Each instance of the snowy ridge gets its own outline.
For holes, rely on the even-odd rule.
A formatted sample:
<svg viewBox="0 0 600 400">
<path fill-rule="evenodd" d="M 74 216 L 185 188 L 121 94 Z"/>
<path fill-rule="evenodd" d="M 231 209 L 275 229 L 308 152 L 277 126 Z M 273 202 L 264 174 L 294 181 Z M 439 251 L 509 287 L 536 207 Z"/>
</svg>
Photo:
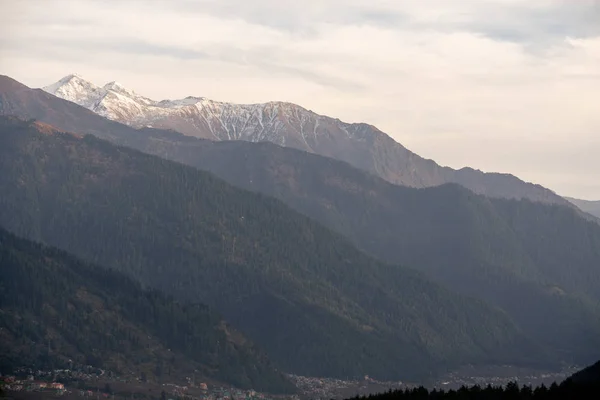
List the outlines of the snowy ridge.
<svg viewBox="0 0 600 400">
<path fill-rule="evenodd" d="M 71 74 L 42 89 L 49 93 L 87 108 L 105 117 L 137 128 L 146 127 L 175 130 L 185 135 L 219 141 L 236 140 L 255 142 L 268 142 L 309 152 L 346 162 L 395 184 L 416 187 L 429 187 L 451 182 L 467 187 L 476 193 L 492 197 L 526 199 L 548 203 L 570 204 L 547 188 L 527 183 L 509 174 L 488 174 L 468 168 L 457 170 L 441 166 L 412 152 L 373 126 L 361 123 L 349 124 L 333 118 L 319 115 L 294 104 L 282 102 L 272 102 L 261 104 L 235 104 L 213 101 L 207 98 L 190 96 L 182 99 L 156 101 L 140 95 L 116 82 L 111 82 L 100 87 L 75 74 Z"/>
<path fill-rule="evenodd" d="M 106 94 L 105 90 L 85 80 L 78 75 L 72 74 L 65 77 L 53 84 L 42 89 L 56 96 L 76 103 L 87 108 L 93 109 L 96 102 Z"/>
<path fill-rule="evenodd" d="M 187 135 L 215 140 L 241 140 L 255 142 L 266 141 L 307 151 L 319 153 L 316 148 L 322 139 L 331 142 L 334 137 L 342 136 L 346 139 L 362 140 L 360 134 L 356 136 L 358 126 L 344 123 L 338 120 L 316 114 L 294 104 L 281 102 L 272 102 L 261 104 L 233 104 L 214 101 L 201 97 L 190 96 L 183 99 L 155 101 L 140 95 L 116 82 L 111 82 L 101 87 L 90 82 L 75 74 L 71 74 L 51 85 L 44 87 L 44 91 L 87 108 L 105 117 L 137 128 L 146 127 L 173 129 Z"/>
</svg>

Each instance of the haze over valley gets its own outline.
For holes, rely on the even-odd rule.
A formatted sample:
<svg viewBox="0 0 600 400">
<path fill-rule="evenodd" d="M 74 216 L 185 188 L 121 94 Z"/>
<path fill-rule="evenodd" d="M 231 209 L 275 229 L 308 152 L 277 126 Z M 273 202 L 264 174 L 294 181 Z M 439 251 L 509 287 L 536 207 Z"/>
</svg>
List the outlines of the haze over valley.
<svg viewBox="0 0 600 400">
<path fill-rule="evenodd" d="M 600 9 L 595 1 L 529 3 L 518 1 L 392 3 L 364 1 L 307 3 L 303 10 L 288 2 L 260 1 L 250 7 L 234 0 L 219 2 L 156 1 L 144 7 L 129 0 L 116 4 L 87 0 L 75 3 L 28 1 L 18 5 L 1 4 L 3 28 L 8 32 L 0 47 L 0 276 L 0 394 L 19 399 L 109 397 L 115 398 L 231 400 L 270 399 L 349 399 L 367 395 L 376 400 L 412 398 L 580 398 L 600 389 L 600 200 L 596 103 L 588 99 L 600 83 L 594 69 L 600 35 L 592 21 Z M 162 36 L 123 15 L 131 13 L 161 29 Z M 581 97 L 564 100 L 578 89 Z M 179 25 L 178 36 L 167 28 Z"/>
</svg>

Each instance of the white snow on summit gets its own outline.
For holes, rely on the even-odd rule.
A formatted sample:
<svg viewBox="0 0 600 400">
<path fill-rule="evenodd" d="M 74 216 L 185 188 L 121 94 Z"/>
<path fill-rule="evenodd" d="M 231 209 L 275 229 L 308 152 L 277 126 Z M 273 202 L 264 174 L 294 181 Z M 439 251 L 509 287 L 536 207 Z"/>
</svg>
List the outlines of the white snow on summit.
<svg viewBox="0 0 600 400">
<path fill-rule="evenodd" d="M 235 104 L 212 101 L 203 97 L 187 97 L 182 99 L 155 101 L 140 95 L 116 82 L 110 82 L 101 87 L 87 81 L 78 75 L 71 74 L 42 90 L 85 107 L 105 117 L 137 128 L 146 127 L 175 130 L 185 135 L 219 141 L 238 140 L 253 142 L 268 142 L 305 151 L 340 160 L 379 176 L 395 184 L 416 187 L 426 187 L 451 182 L 461 184 L 477 193 L 492 197 L 529 198 L 538 201 L 563 204 L 564 200 L 546 189 L 530 186 L 512 177 L 500 184 L 496 175 L 487 175 L 482 172 L 464 169 L 458 171 L 440 166 L 413 153 L 373 126 L 359 123 L 349 124 L 333 118 L 319 115 L 294 104 L 279 102 L 272 102 L 261 104 Z M 506 190 L 499 187 L 511 187 Z"/>
<path fill-rule="evenodd" d="M 336 137 L 362 141 L 368 130 L 364 124 L 347 124 L 335 119 L 318 115 L 294 104 L 281 102 L 272 102 L 261 104 L 233 104 L 214 101 L 201 97 L 190 96 L 183 99 L 155 101 L 140 95 L 116 82 L 109 82 L 101 88 L 77 75 L 73 74 L 65 77 L 56 83 L 43 88 L 46 92 L 81 105 L 105 117 L 137 128 L 150 127 L 176 130 L 186 135 L 215 140 L 242 140 L 255 142 L 266 141 L 307 151 L 321 153 L 324 146 L 332 145 Z"/>
<path fill-rule="evenodd" d="M 92 83 L 85 80 L 80 76 L 76 74 L 72 74 L 65 77 L 53 84 L 42 89 L 56 96 L 76 103 L 87 108 L 93 109 L 96 102 L 106 94 L 104 89 L 97 86 Z"/>
</svg>

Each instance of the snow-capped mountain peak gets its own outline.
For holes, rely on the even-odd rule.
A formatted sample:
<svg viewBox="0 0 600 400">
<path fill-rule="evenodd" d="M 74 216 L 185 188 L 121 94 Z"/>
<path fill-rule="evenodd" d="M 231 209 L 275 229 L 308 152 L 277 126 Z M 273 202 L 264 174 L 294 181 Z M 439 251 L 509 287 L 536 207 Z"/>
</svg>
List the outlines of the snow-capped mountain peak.
<svg viewBox="0 0 600 400">
<path fill-rule="evenodd" d="M 125 87 L 120 83 L 116 81 L 111 81 L 102 87 L 108 92 L 115 92 L 133 99 L 141 100 L 145 103 L 155 103 L 154 101 L 139 95 L 135 92 Z"/>
<path fill-rule="evenodd" d="M 91 83 L 87 81 L 80 75 L 76 73 L 72 73 L 64 77 L 60 80 L 57 82 L 64 84 L 72 80 L 82 82 L 87 82 L 88 84 L 92 84 Z"/>
<path fill-rule="evenodd" d="M 71 74 L 52 85 L 45 87 L 45 91 L 88 108 L 105 117 L 137 128 L 148 127 L 176 130 L 186 135 L 220 141 L 237 140 L 256 142 L 269 142 L 345 161 L 358 168 L 366 170 L 396 184 L 420 187 L 434 186 L 450 182 L 458 183 L 478 193 L 494 197 L 527 198 L 550 203 L 565 201 L 546 189 L 524 183 L 510 176 L 489 175 L 473 170 L 455 170 L 440 166 L 413 153 L 373 126 L 362 123 L 348 124 L 337 119 L 319 115 L 294 104 L 285 102 L 270 102 L 262 104 L 235 104 L 213 101 L 207 98 L 190 96 L 180 99 L 156 101 L 142 96 L 116 82 L 111 82 L 99 87 L 75 74 Z"/>
<path fill-rule="evenodd" d="M 214 140 L 242 140 L 255 142 L 266 141 L 307 151 L 319 153 L 318 147 L 331 146 L 335 137 L 361 141 L 365 140 L 365 131 L 362 124 L 347 124 L 335 119 L 318 115 L 292 103 L 282 102 L 271 102 L 260 104 L 236 104 L 213 101 L 204 97 L 189 96 L 181 99 L 156 101 L 142 96 L 114 81 L 99 87 L 78 76 L 70 75 L 51 85 L 44 88 L 45 91 L 83 106 L 103 116 L 137 128 L 146 127 L 173 129 L 187 135 Z"/>
<path fill-rule="evenodd" d="M 179 108 L 183 107 L 192 106 L 207 100 L 208 99 L 201 97 L 189 96 L 185 98 L 177 100 L 163 100 L 157 103 L 157 106 L 168 108 Z"/>
<path fill-rule="evenodd" d="M 110 90 L 110 89 L 121 90 L 125 89 L 123 86 L 123 85 L 116 81 L 111 81 L 113 82 L 110 82 L 105 85 L 104 86 L 105 89 Z"/>
<path fill-rule="evenodd" d="M 64 77 L 54 84 L 47 87 L 50 89 L 51 88 L 57 89 L 62 88 L 72 87 L 73 88 L 77 87 L 80 90 L 98 89 L 98 87 L 89 81 L 85 80 L 81 75 L 75 74 L 71 74 Z"/>
<path fill-rule="evenodd" d="M 53 84 L 43 88 L 43 90 L 63 99 L 71 101 L 81 105 L 87 108 L 91 108 L 95 102 L 105 94 L 103 89 L 86 80 L 78 74 L 70 74 Z"/>
</svg>

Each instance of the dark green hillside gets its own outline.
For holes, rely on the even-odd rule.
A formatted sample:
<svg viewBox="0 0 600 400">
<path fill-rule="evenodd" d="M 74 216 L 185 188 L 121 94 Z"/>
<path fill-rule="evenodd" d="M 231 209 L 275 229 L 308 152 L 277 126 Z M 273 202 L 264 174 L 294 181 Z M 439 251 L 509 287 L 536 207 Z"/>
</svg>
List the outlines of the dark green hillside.
<svg viewBox="0 0 600 400">
<path fill-rule="evenodd" d="M 535 266 L 540 277 L 544 277 L 549 284 L 556 284 L 569 293 L 579 294 L 600 301 L 600 225 L 585 221 L 574 211 L 566 207 L 552 206 L 541 207 L 537 204 L 527 201 L 518 202 L 499 200 L 494 200 L 492 204 L 511 231 L 519 241 L 525 254 Z"/>
<path fill-rule="evenodd" d="M 208 143 L 198 141 L 184 149 L 175 144 L 164 144 L 160 151 L 177 160 L 213 172 L 235 185 L 276 197 L 300 212 L 347 236 L 355 245 L 368 253 L 391 263 L 399 263 L 420 269 L 441 282 L 460 292 L 486 300 L 505 309 L 528 334 L 547 345 L 562 358 L 571 362 L 586 363 L 599 356 L 600 342 L 600 226 L 585 219 L 568 207 L 552 206 L 526 201 L 492 200 L 476 195 L 454 184 L 426 189 L 417 189 L 395 186 L 341 162 L 266 143 L 252 144 L 242 142 Z"/>
<path fill-rule="evenodd" d="M 18 234 L 65 249 L 86 260 L 126 272 L 144 284 L 164 290 L 182 300 L 200 301 L 217 308 L 227 319 L 267 350 L 268 355 L 284 370 L 307 375 L 336 376 L 360 376 L 366 374 L 383 378 L 416 378 L 463 363 L 525 363 L 545 361 L 535 346 L 528 342 L 503 313 L 474 300 L 452 294 L 410 270 L 377 262 L 357 251 L 345 239 L 287 208 L 281 202 L 235 188 L 205 172 L 113 145 L 90 136 L 83 138 L 58 132 L 41 125 L 3 117 L 0 126 L 0 223 Z"/>
<path fill-rule="evenodd" d="M 393 185 L 341 162 L 265 143 L 253 144 L 242 142 L 206 143 L 198 141 L 195 145 L 190 143 L 186 152 L 175 145 L 164 145 L 163 151 L 178 161 L 212 172 L 237 186 L 277 197 L 297 210 L 318 220 L 349 237 L 357 246 L 391 263 L 422 260 L 416 267 L 426 264 L 455 273 L 454 267 L 448 268 L 450 262 L 456 265 L 480 263 L 485 269 L 510 272 L 518 277 L 558 284 L 570 293 L 582 294 L 600 300 L 600 268 L 594 268 L 600 264 L 600 226 L 583 218 L 571 208 L 524 201 L 490 199 L 476 195 L 457 185 L 446 185 L 425 189 L 416 189 Z"/>
<path fill-rule="evenodd" d="M 90 365 L 123 374 L 133 373 L 160 380 L 178 380 L 197 369 L 206 376 L 239 386 L 277 392 L 290 392 L 294 386 L 272 367 L 266 357 L 238 332 L 229 327 L 220 317 L 203 305 L 182 305 L 155 291 L 142 290 L 141 286 L 122 274 L 86 264 L 63 252 L 18 238 L 0 229 L 0 365 L 4 373 L 11 368 L 24 366 L 48 369 L 69 366 L 69 358 L 76 365 Z"/>
</svg>

